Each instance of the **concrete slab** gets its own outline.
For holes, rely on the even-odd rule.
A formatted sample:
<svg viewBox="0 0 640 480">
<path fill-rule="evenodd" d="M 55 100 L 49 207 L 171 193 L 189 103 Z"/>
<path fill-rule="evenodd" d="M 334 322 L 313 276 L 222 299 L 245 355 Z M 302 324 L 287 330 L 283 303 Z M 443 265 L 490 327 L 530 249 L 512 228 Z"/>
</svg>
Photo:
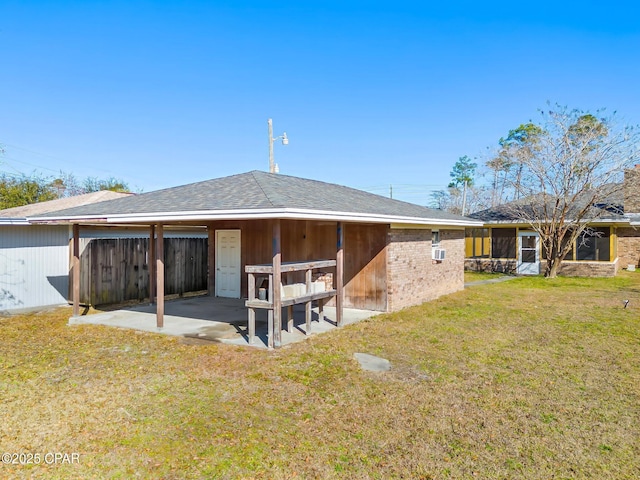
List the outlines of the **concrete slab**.
<svg viewBox="0 0 640 480">
<path fill-rule="evenodd" d="M 139 305 L 106 312 L 69 318 L 69 325 L 86 324 L 96 324 L 190 338 L 205 341 L 214 341 L 231 345 L 249 346 L 247 327 L 247 310 L 242 299 L 232 299 L 204 296 L 165 301 L 164 327 L 160 328 L 156 327 L 155 305 Z M 306 329 L 304 305 L 294 305 L 294 325 L 292 333 L 282 330 L 282 345 L 301 341 L 308 337 Z M 325 320 L 320 323 L 317 308 L 312 309 L 312 319 L 310 335 L 322 333 L 336 328 L 335 308 L 324 307 Z M 256 337 L 253 346 L 267 349 L 267 311 L 256 311 Z M 344 309 L 343 318 L 345 325 L 357 322 L 381 313 L 376 311 L 351 309 Z M 283 327 L 286 327 L 286 317 L 283 309 Z"/>
<path fill-rule="evenodd" d="M 391 368 L 391 363 L 386 359 L 372 355 L 364 353 L 354 353 L 354 358 L 358 361 L 360 365 L 363 370 L 378 372 L 382 372 L 387 371 Z"/>
</svg>

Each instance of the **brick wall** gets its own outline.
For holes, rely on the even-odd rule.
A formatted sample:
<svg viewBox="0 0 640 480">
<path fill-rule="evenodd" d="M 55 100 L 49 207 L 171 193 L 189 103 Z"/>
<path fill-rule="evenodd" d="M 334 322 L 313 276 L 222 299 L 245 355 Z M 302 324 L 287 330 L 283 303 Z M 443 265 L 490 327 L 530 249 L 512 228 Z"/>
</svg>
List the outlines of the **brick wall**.
<svg viewBox="0 0 640 480">
<path fill-rule="evenodd" d="M 627 263 L 616 262 L 612 263 L 608 262 L 568 261 L 563 261 L 557 274 L 564 276 L 579 276 L 602 277 L 611 277 L 616 275 L 618 266 L 626 267 Z M 471 271 L 492 272 L 496 272 L 515 274 L 517 270 L 517 260 L 475 259 L 465 259 L 465 269 Z M 546 260 L 541 260 L 541 273 L 544 273 L 546 265 Z"/>
<path fill-rule="evenodd" d="M 467 258 L 465 261 L 465 270 L 482 272 L 515 274 L 517 269 L 517 260 L 478 258 Z"/>
<path fill-rule="evenodd" d="M 614 277 L 617 273 L 619 262 L 617 261 L 611 263 L 607 262 L 572 261 L 563 261 L 560 266 L 558 273 L 558 275 L 565 276 L 601 277 Z"/>
<path fill-rule="evenodd" d="M 431 230 L 405 229 L 391 229 L 388 234 L 387 259 L 388 311 L 396 311 L 409 306 L 416 305 L 459 290 L 464 289 L 464 230 L 446 230 L 440 229 L 440 248 L 446 249 L 446 259 L 440 263 L 432 261 L 431 242 Z"/>
<path fill-rule="evenodd" d="M 640 231 L 630 227 L 626 228 L 618 228 L 616 232 L 617 234 L 617 242 L 619 263 L 621 268 L 625 268 L 631 264 L 636 266 L 640 266 Z"/>
<path fill-rule="evenodd" d="M 633 169 L 626 170 L 624 174 L 624 213 L 640 213 L 640 165 L 636 165 Z"/>
</svg>

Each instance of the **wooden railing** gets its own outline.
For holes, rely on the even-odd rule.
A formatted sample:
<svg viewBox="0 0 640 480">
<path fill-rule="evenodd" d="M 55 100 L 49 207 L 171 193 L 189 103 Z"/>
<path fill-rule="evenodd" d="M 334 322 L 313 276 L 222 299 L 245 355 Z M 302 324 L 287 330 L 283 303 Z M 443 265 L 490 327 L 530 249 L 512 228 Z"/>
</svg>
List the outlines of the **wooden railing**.
<svg viewBox="0 0 640 480">
<path fill-rule="evenodd" d="M 280 278 L 275 279 L 279 286 L 282 282 L 281 274 L 301 271 L 305 271 L 305 280 L 306 290 L 304 294 L 295 296 L 274 297 L 274 291 L 281 292 L 280 288 L 274 288 L 274 269 L 272 264 L 256 265 L 246 265 L 245 270 L 248 275 L 248 299 L 245 303 L 248 309 L 248 331 L 249 343 L 254 343 L 255 335 L 255 308 L 268 310 L 268 346 L 273 348 L 274 324 L 274 310 L 283 307 L 287 307 L 287 330 L 290 334 L 293 330 L 293 304 L 305 304 L 306 335 L 311 334 L 311 304 L 314 300 L 318 302 L 319 316 L 319 321 L 324 320 L 323 305 L 328 299 L 337 295 L 337 289 L 332 289 L 321 291 L 314 291 L 312 283 L 312 272 L 316 269 L 336 267 L 336 260 L 316 260 L 303 262 L 283 262 L 280 266 Z M 261 299 L 256 296 L 256 281 L 257 275 L 268 275 L 268 294 L 266 299 Z"/>
</svg>

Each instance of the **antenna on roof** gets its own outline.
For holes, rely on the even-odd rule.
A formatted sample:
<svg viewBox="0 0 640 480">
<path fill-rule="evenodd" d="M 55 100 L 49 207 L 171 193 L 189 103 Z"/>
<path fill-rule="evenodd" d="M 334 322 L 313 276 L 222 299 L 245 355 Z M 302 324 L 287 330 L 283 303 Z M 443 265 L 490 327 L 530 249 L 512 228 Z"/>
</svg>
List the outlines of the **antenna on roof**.
<svg viewBox="0 0 640 480">
<path fill-rule="evenodd" d="M 279 171 L 278 165 L 274 163 L 273 144 L 275 140 L 281 139 L 283 145 L 288 145 L 289 140 L 285 131 L 282 135 L 274 138 L 273 135 L 272 119 L 268 119 L 269 148 L 269 173 L 278 173 Z"/>
</svg>

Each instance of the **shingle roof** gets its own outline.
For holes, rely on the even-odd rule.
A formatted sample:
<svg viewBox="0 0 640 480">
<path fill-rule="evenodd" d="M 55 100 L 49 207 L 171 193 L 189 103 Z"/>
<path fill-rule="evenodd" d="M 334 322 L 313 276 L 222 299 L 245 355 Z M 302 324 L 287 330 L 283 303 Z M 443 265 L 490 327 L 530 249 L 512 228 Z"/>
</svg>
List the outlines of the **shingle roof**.
<svg viewBox="0 0 640 480">
<path fill-rule="evenodd" d="M 109 200 L 119 198 L 132 196 L 134 194 L 115 192 L 107 190 L 95 192 L 37 203 L 0 210 L 0 217 L 7 218 L 23 218 L 55 212 L 73 207 L 81 206 Z"/>
<path fill-rule="evenodd" d="M 525 218 L 535 218 L 538 211 L 538 217 L 544 218 L 543 208 L 544 198 L 541 194 L 502 204 L 495 207 L 470 214 L 470 218 L 481 220 L 486 223 L 499 222 L 520 222 Z M 599 220 L 620 221 L 624 220 L 623 203 L 621 184 L 609 184 L 600 188 L 611 192 L 602 198 L 602 202 L 593 205 L 593 212 Z M 585 207 L 593 196 L 588 191 L 567 210 L 568 217 L 574 216 Z M 551 210 L 555 197 L 549 196 L 547 206 Z"/>
<path fill-rule="evenodd" d="M 348 187 L 296 177 L 259 171 L 251 172 L 170 188 L 61 211 L 51 214 L 43 214 L 41 218 L 52 217 L 113 216 L 139 214 L 156 214 L 166 212 L 199 212 L 272 209 L 301 209 L 318 211 L 410 217 L 443 221 L 462 222 L 474 222 L 468 218 L 373 194 Z"/>
</svg>

